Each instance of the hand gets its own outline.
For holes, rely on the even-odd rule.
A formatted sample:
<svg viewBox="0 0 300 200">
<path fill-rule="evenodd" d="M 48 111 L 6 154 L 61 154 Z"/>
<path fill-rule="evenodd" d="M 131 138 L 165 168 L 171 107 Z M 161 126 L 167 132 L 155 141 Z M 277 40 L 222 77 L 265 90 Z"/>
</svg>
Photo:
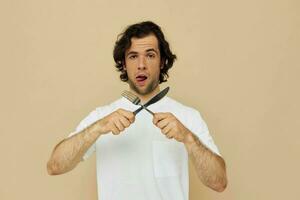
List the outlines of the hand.
<svg viewBox="0 0 300 200">
<path fill-rule="evenodd" d="M 153 118 L 153 122 L 157 127 L 161 129 L 161 131 L 167 138 L 171 139 L 173 138 L 180 142 L 185 142 L 190 132 L 172 113 L 155 113 Z"/>
<path fill-rule="evenodd" d="M 97 122 L 99 126 L 100 132 L 100 133 L 105 134 L 111 132 L 115 135 L 117 135 L 119 134 L 128 127 L 135 121 L 135 116 L 132 112 L 122 109 L 118 109 L 100 120 Z"/>
</svg>

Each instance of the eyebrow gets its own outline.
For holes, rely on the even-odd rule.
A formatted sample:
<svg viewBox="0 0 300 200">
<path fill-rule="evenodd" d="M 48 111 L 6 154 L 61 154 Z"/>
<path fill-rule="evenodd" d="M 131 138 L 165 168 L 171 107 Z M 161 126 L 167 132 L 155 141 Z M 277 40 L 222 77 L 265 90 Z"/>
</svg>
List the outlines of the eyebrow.
<svg viewBox="0 0 300 200">
<path fill-rule="evenodd" d="M 159 53 L 153 48 L 149 48 L 151 49 L 147 49 L 146 52 L 152 52 L 152 51 L 156 53 L 157 54 Z M 135 51 L 131 51 L 126 55 L 128 56 L 129 55 L 133 55 L 131 54 L 135 55 L 139 53 Z"/>
<path fill-rule="evenodd" d="M 159 53 L 153 48 L 150 49 L 147 49 L 146 52 L 150 52 L 153 51 L 157 54 Z"/>
</svg>

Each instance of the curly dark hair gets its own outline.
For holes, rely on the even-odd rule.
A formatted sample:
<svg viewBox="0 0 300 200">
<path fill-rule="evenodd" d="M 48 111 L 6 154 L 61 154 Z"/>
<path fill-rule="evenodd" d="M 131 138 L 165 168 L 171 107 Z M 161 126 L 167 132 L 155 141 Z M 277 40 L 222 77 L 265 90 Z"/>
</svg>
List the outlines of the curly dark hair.
<svg viewBox="0 0 300 200">
<path fill-rule="evenodd" d="M 163 33 L 158 25 L 150 21 L 146 21 L 144 22 L 138 23 L 128 26 L 123 33 L 119 34 L 118 38 L 115 44 L 113 52 L 114 62 L 115 60 L 115 66 L 120 73 L 121 71 L 120 78 L 122 81 L 127 82 L 128 78 L 127 72 L 123 69 L 125 62 L 125 54 L 126 50 L 130 48 L 131 44 L 131 38 L 135 37 L 138 38 L 142 38 L 151 34 L 154 34 L 158 40 L 160 53 L 161 57 L 161 62 L 164 64 L 160 72 L 159 83 L 166 82 L 168 77 L 168 70 L 172 67 L 175 60 L 177 58 L 176 55 L 171 52 L 168 41 L 166 41 Z"/>
</svg>

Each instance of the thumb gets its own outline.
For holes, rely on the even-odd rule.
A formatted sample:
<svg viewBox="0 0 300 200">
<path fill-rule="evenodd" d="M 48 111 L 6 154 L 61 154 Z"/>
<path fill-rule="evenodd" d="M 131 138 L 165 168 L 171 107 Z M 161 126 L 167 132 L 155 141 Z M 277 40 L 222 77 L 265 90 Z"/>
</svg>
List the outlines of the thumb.
<svg viewBox="0 0 300 200">
<path fill-rule="evenodd" d="M 159 113 L 154 113 L 153 118 L 153 123 L 156 125 L 159 121 L 163 119 L 163 116 Z"/>
</svg>

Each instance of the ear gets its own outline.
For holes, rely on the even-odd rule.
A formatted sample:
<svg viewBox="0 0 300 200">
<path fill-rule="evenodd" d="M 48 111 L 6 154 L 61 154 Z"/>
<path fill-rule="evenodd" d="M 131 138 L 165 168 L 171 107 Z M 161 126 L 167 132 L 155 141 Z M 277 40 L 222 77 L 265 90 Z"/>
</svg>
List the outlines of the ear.
<svg viewBox="0 0 300 200">
<path fill-rule="evenodd" d="M 161 59 L 161 64 L 160 68 L 163 69 L 164 65 L 164 62 L 166 61 L 162 60 Z"/>
</svg>

